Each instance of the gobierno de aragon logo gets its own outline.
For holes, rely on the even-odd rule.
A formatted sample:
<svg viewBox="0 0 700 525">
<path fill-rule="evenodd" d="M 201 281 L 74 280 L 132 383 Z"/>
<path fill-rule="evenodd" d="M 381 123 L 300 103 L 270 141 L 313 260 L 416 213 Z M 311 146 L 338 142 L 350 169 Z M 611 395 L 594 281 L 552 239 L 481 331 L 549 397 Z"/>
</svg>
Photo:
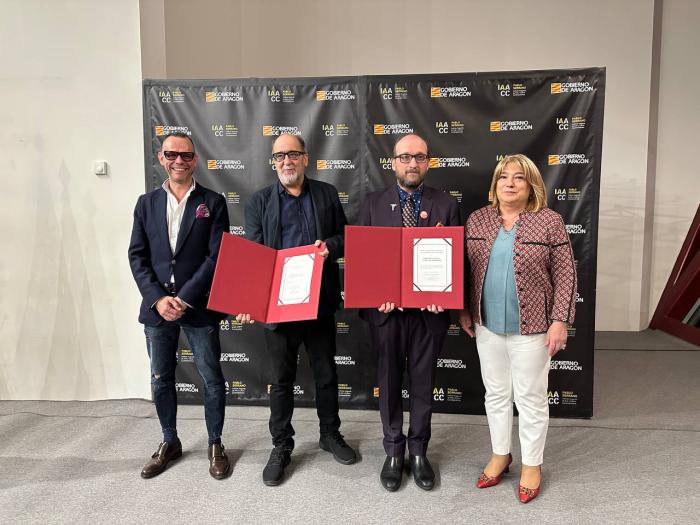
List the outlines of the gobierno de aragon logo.
<svg viewBox="0 0 700 525">
<path fill-rule="evenodd" d="M 576 93 L 586 93 L 594 91 L 594 87 L 589 82 L 585 81 L 586 82 L 556 82 L 550 83 L 550 94 Z"/>
</svg>

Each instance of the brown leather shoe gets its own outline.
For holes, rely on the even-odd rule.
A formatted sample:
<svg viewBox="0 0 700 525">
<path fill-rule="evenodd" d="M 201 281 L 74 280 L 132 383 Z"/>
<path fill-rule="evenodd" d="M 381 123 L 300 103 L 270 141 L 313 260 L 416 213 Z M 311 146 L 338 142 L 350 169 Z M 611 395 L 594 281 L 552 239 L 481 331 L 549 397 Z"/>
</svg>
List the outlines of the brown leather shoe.
<svg viewBox="0 0 700 525">
<path fill-rule="evenodd" d="M 151 478 L 163 472 L 166 468 L 169 462 L 182 456 L 182 446 L 179 440 L 176 443 L 172 444 L 165 442 L 161 442 L 157 450 L 143 468 L 140 475 L 144 478 Z"/>
<path fill-rule="evenodd" d="M 223 479 L 230 473 L 230 465 L 229 460 L 224 450 L 223 444 L 219 443 L 215 443 L 209 446 L 208 455 L 210 461 L 209 474 L 216 479 Z"/>
</svg>

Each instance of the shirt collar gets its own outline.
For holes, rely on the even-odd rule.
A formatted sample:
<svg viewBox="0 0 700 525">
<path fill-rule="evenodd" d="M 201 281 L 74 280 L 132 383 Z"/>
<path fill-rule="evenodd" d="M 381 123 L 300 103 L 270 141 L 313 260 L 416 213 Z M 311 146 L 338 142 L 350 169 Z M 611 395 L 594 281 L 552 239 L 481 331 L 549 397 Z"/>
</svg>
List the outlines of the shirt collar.
<svg viewBox="0 0 700 525">
<path fill-rule="evenodd" d="M 279 195 L 281 196 L 287 194 L 285 195 L 293 196 L 289 193 L 288 193 L 286 189 L 278 179 L 277 184 L 277 190 Z M 305 175 L 304 177 L 301 192 L 299 196 L 300 197 L 306 193 L 307 189 L 307 180 Z"/>
<path fill-rule="evenodd" d="M 403 189 L 400 185 L 397 184 L 398 192 L 399 192 L 400 202 L 403 204 L 409 196 L 413 195 L 411 196 L 415 204 L 418 199 L 422 198 L 422 194 L 424 189 L 424 184 L 422 183 L 418 188 L 414 190 L 412 194 Z"/>
<path fill-rule="evenodd" d="M 170 196 L 174 197 L 174 195 L 170 189 L 169 186 L 169 179 L 167 179 L 163 182 L 162 187 L 166 192 Z M 196 182 L 193 176 L 192 183 L 192 184 L 185 196 L 186 197 L 188 197 L 195 188 L 196 186 Z"/>
</svg>

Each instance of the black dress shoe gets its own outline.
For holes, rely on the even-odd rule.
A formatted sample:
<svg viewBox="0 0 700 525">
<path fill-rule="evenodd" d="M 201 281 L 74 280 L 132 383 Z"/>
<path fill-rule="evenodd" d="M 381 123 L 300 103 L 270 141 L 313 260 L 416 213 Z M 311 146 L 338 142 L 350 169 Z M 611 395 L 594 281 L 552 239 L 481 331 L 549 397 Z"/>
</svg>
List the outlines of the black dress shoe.
<svg viewBox="0 0 700 525">
<path fill-rule="evenodd" d="M 397 457 L 387 456 L 386 458 L 380 474 L 380 480 L 383 487 L 389 491 L 396 491 L 401 486 L 404 463 L 404 456 L 402 455 Z"/>
<path fill-rule="evenodd" d="M 336 431 L 335 433 L 321 435 L 319 442 L 320 448 L 333 454 L 335 460 L 342 464 L 349 465 L 356 462 L 356 452 L 344 441 L 342 434 Z"/>
<path fill-rule="evenodd" d="M 215 443 L 209 446 L 208 455 L 210 462 L 209 472 L 212 477 L 219 480 L 224 478 L 230 473 L 230 463 L 225 451 L 223 444 L 219 443 Z"/>
<path fill-rule="evenodd" d="M 291 462 L 291 450 L 283 445 L 279 445 L 274 448 L 271 453 L 268 461 L 263 471 L 262 477 L 265 485 L 270 486 L 275 486 L 280 484 L 283 480 L 285 469 Z"/>
<path fill-rule="evenodd" d="M 174 460 L 182 456 L 182 446 L 179 438 L 175 443 L 161 442 L 157 450 L 143 468 L 141 472 L 141 477 L 146 478 L 151 478 L 163 472 L 166 468 L 169 462 Z"/>
<path fill-rule="evenodd" d="M 409 458 L 410 468 L 417 486 L 424 490 L 430 490 L 434 487 L 435 475 L 433 470 L 426 456 L 416 456 L 410 455 Z"/>
</svg>

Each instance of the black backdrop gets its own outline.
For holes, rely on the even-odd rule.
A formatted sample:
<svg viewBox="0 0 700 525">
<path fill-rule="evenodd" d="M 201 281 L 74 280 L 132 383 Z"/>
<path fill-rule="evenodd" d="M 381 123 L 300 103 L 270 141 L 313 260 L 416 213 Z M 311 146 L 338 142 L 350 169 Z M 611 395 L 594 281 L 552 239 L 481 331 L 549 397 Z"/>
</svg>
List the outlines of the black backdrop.
<svg viewBox="0 0 700 525">
<path fill-rule="evenodd" d="M 270 157 L 272 139 L 281 133 L 299 133 L 306 139 L 311 161 L 306 175 L 335 184 L 351 224 L 366 193 L 393 183 L 390 159 L 393 144 L 400 135 L 413 131 L 427 138 L 431 155 L 427 183 L 448 192 L 459 200 L 463 217 L 487 203 L 487 192 L 494 166 L 504 153 L 526 153 L 540 167 L 548 192 L 549 206 L 563 215 L 572 240 L 579 276 L 576 321 L 566 349 L 553 358 L 548 392 L 552 417 L 590 417 L 592 413 L 596 256 L 605 77 L 604 67 L 572 70 L 312 78 L 201 80 L 144 80 L 146 190 L 158 188 L 165 176 L 155 156 L 165 135 L 179 130 L 192 135 L 200 157 L 196 180 L 226 196 L 233 234 L 244 235 L 243 204 L 252 193 L 277 179 Z M 262 326 L 243 326 L 228 318 L 220 324 L 228 404 L 267 404 L 267 359 Z M 433 403 L 437 412 L 483 414 L 483 390 L 475 344 L 454 323 L 451 327 L 439 362 Z M 354 310 L 341 310 L 337 315 L 339 398 L 342 408 L 378 408 L 375 356 L 368 344 L 367 329 Z M 180 342 L 177 388 L 180 402 L 202 403 L 202 385 L 184 335 Z M 313 406 L 313 379 L 303 349 L 294 393 L 298 406 Z"/>
</svg>

